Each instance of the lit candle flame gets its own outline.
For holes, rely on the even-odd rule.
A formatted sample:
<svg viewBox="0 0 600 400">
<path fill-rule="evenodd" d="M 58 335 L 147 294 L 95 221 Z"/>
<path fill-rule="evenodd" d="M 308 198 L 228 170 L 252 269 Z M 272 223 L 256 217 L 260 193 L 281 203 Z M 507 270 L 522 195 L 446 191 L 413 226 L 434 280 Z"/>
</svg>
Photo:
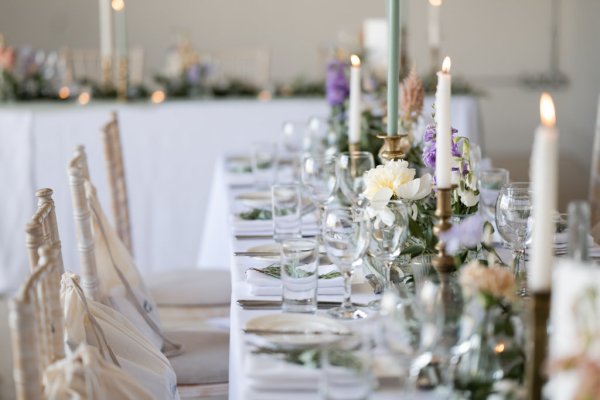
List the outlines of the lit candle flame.
<svg viewBox="0 0 600 400">
<path fill-rule="evenodd" d="M 125 5 L 124 0 L 112 0 L 111 3 L 113 10 L 118 11 L 119 11 L 123 10 Z"/>
<path fill-rule="evenodd" d="M 442 5 L 442 0 L 429 0 L 430 5 L 436 7 L 438 7 Z"/>
<path fill-rule="evenodd" d="M 353 54 L 351 57 L 351 62 L 352 66 L 357 67 L 359 67 L 361 65 L 361 61 L 359 57 L 358 56 Z"/>
<path fill-rule="evenodd" d="M 64 100 L 70 97 L 70 90 L 68 87 L 64 86 L 65 87 L 61 87 L 58 93 L 58 97 L 63 100 Z"/>
<path fill-rule="evenodd" d="M 88 104 L 91 98 L 90 93 L 86 92 L 82 92 L 78 97 L 78 102 L 82 105 L 84 105 Z"/>
<path fill-rule="evenodd" d="M 160 90 L 157 90 L 153 92 L 151 96 L 151 102 L 156 104 L 161 103 L 165 100 L 166 96 L 164 91 Z"/>
<path fill-rule="evenodd" d="M 540 114 L 541 120 L 544 125 L 548 127 L 554 127 L 556 122 L 555 109 L 554 103 L 552 97 L 548 93 L 544 92 L 541 96 L 540 101 Z"/>
<path fill-rule="evenodd" d="M 446 56 L 443 61 L 442 68 L 442 72 L 445 73 L 449 73 L 450 71 L 451 65 L 451 61 L 450 57 Z"/>
</svg>

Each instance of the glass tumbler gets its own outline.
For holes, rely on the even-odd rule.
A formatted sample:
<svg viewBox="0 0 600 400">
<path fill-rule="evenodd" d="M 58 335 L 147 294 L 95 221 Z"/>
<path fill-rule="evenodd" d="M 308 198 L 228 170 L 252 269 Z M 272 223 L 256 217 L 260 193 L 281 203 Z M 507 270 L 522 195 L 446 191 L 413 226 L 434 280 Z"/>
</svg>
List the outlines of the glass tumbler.
<svg viewBox="0 0 600 400">
<path fill-rule="evenodd" d="M 271 186 L 272 204 L 272 212 L 273 234 L 274 241 L 280 243 L 286 239 L 301 238 L 301 203 L 300 185 L 296 184 L 280 184 Z"/>
<path fill-rule="evenodd" d="M 282 298 L 282 311 L 293 313 L 315 313 L 317 310 L 318 262 L 319 254 L 317 241 L 310 239 L 287 239 L 282 242 L 281 258 Z"/>
</svg>

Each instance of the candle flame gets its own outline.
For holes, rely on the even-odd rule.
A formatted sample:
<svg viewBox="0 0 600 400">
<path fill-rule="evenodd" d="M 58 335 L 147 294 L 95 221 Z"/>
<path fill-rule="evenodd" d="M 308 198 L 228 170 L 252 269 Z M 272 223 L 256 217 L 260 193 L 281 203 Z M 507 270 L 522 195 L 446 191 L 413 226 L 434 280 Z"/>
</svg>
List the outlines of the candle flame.
<svg viewBox="0 0 600 400">
<path fill-rule="evenodd" d="M 351 57 L 351 62 L 352 66 L 357 67 L 361 65 L 361 61 L 359 57 L 357 55 L 353 54 Z"/>
<path fill-rule="evenodd" d="M 429 3 L 431 6 L 438 7 L 442 5 L 442 0 L 429 0 Z"/>
<path fill-rule="evenodd" d="M 442 68 L 442 72 L 445 73 L 449 73 L 450 71 L 451 65 L 451 61 L 450 57 L 446 56 L 443 61 Z"/>
<path fill-rule="evenodd" d="M 157 90 L 153 92 L 151 96 L 151 102 L 155 104 L 163 103 L 166 97 L 165 92 L 161 90 Z"/>
<path fill-rule="evenodd" d="M 554 103 L 552 97 L 548 93 L 544 92 L 541 96 L 540 101 L 540 114 L 541 120 L 544 125 L 548 127 L 552 127 L 556 124 L 555 108 Z"/>
<path fill-rule="evenodd" d="M 61 87 L 58 93 L 58 97 L 63 100 L 64 100 L 70 97 L 70 90 L 68 87 L 64 86 L 65 87 Z"/>
<path fill-rule="evenodd" d="M 500 343 L 495 346 L 495 351 L 496 353 L 500 353 L 504 352 L 505 348 L 505 347 L 504 343 Z"/>
<path fill-rule="evenodd" d="M 124 9 L 125 5 L 124 0 L 112 0 L 111 3 L 112 8 L 116 11 L 120 11 Z"/>
<path fill-rule="evenodd" d="M 78 97 L 78 102 L 82 105 L 84 105 L 88 104 L 91 98 L 90 93 L 86 92 L 82 92 Z"/>
</svg>

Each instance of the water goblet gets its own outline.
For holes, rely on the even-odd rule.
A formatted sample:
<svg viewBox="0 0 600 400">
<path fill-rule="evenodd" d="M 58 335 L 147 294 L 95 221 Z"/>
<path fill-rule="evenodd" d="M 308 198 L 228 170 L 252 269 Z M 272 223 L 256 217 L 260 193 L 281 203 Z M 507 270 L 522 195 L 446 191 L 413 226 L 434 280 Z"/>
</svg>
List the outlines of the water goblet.
<svg viewBox="0 0 600 400">
<path fill-rule="evenodd" d="M 511 183 L 503 186 L 498 197 L 496 205 L 496 224 L 499 234 L 512 250 L 513 256 L 514 273 L 520 287 L 519 291 L 523 296 L 525 288 L 524 282 L 525 278 L 524 263 L 524 256 L 527 244 L 531 235 L 533 222 L 531 196 L 530 186 L 529 183 Z"/>
<path fill-rule="evenodd" d="M 326 208 L 324 213 L 322 225 L 322 236 L 325 249 L 329 258 L 336 266 L 342 274 L 344 281 L 344 301 L 340 306 L 329 310 L 329 314 L 335 318 L 347 320 L 359 319 L 367 316 L 366 312 L 355 307 L 351 300 L 351 280 L 354 270 L 354 264 L 364 256 L 369 244 L 370 237 L 369 232 L 369 222 L 362 213 L 353 208 L 333 205 Z"/>
<path fill-rule="evenodd" d="M 502 168 L 491 168 L 479 171 L 479 180 L 480 202 L 483 217 L 487 220 L 495 224 L 495 215 L 497 199 L 501 188 L 505 185 L 509 183 L 509 171 Z"/>
<path fill-rule="evenodd" d="M 308 155 L 303 158 L 301 172 L 302 183 L 307 192 L 309 197 L 315 206 L 317 215 L 317 224 L 320 225 L 323 213 L 323 209 L 332 197 L 336 188 L 335 158 L 326 156 L 314 155 Z"/>
<path fill-rule="evenodd" d="M 363 195 L 366 186 L 364 178 L 365 173 L 375 167 L 373 155 L 369 152 L 363 151 L 345 152 L 340 154 L 337 159 L 336 166 L 336 172 L 339 186 L 342 192 L 350 201 L 353 205 L 361 205 L 365 199 Z"/>
</svg>

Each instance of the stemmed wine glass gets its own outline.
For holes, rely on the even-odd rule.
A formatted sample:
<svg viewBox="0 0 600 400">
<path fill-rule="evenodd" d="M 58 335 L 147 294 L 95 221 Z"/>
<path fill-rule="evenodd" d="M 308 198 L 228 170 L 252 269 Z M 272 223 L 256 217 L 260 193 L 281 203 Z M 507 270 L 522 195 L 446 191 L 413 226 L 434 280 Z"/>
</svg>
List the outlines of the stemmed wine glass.
<svg viewBox="0 0 600 400">
<path fill-rule="evenodd" d="M 526 245 L 530 238 L 533 224 L 532 209 L 530 186 L 527 182 L 505 184 L 500 191 L 496 205 L 496 225 L 501 236 L 509 245 L 513 253 L 514 274 L 519 282 L 521 294 L 523 294 L 524 262 L 523 264 Z"/>
<path fill-rule="evenodd" d="M 363 151 L 347 152 L 339 154 L 336 165 L 336 172 L 338 179 L 338 183 L 343 194 L 350 200 L 353 205 L 362 205 L 365 199 L 362 194 L 365 188 L 364 174 L 375 166 L 373 155 L 369 152 Z"/>
<path fill-rule="evenodd" d="M 296 180 L 299 178 L 301 156 L 304 150 L 304 143 L 307 131 L 307 124 L 304 122 L 294 122 L 288 121 L 283 124 L 281 143 L 285 154 L 292 158 L 291 159 L 293 171 L 293 175 Z"/>
<path fill-rule="evenodd" d="M 503 186 L 509 183 L 509 171 L 502 168 L 488 168 L 490 169 L 480 170 L 479 175 L 480 208 L 485 219 L 495 224 L 495 209 L 500 190 Z"/>
<path fill-rule="evenodd" d="M 335 158 L 322 155 L 308 155 L 303 158 L 302 162 L 301 175 L 302 183 L 315 207 L 317 212 L 317 224 L 320 225 L 324 207 L 332 197 L 336 187 Z"/>
<path fill-rule="evenodd" d="M 385 282 L 385 288 L 388 289 L 391 283 L 390 272 L 396 258 L 400 255 L 402 246 L 406 240 L 408 235 L 409 212 L 407 204 L 400 200 L 390 200 L 387 205 L 385 212 L 393 216 L 393 220 L 389 226 L 381 220 L 381 217 L 376 217 L 371 223 L 371 233 L 370 254 L 382 262 L 384 266 Z"/>
<path fill-rule="evenodd" d="M 354 270 L 354 264 L 363 257 L 368 247 L 370 238 L 369 231 L 369 222 L 360 211 L 355 208 L 338 206 L 334 205 L 326 208 L 324 213 L 322 234 L 325 248 L 328 256 L 340 271 L 344 279 L 344 301 L 340 306 L 329 310 L 329 314 L 335 318 L 347 320 L 359 319 L 367 316 L 366 312 L 353 305 L 351 298 L 351 280 Z"/>
</svg>

